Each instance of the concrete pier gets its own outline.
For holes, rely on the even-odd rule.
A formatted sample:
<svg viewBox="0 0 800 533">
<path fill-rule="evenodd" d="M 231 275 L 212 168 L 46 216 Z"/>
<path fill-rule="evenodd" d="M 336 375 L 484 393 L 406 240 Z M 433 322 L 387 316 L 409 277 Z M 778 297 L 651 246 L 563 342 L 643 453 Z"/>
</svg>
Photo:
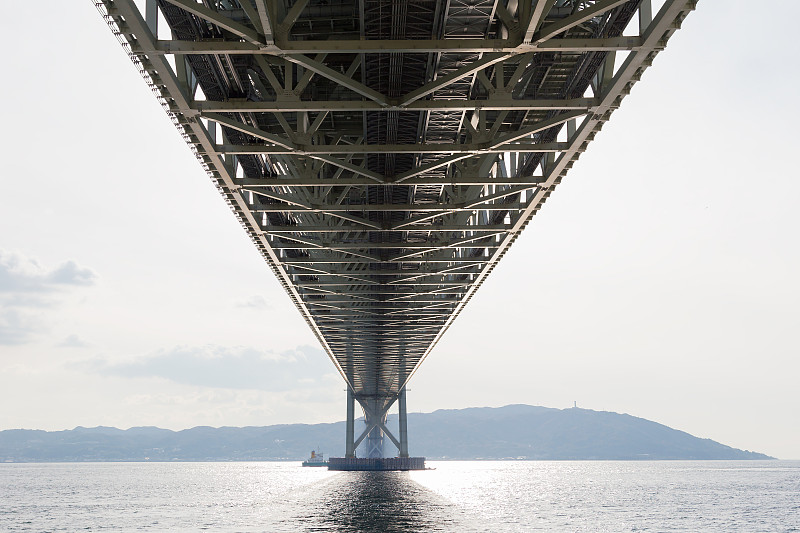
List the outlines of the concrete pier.
<svg viewBox="0 0 800 533">
<path fill-rule="evenodd" d="M 404 457 L 382 458 L 346 458 L 330 458 L 328 466 L 329 470 L 342 471 L 398 471 L 421 470 L 425 469 L 425 457 Z"/>
</svg>

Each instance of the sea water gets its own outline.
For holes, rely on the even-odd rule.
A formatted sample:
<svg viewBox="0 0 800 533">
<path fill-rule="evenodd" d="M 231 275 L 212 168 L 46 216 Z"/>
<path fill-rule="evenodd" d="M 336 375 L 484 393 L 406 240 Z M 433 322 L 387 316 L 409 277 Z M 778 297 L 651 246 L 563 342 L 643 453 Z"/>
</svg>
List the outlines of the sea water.
<svg viewBox="0 0 800 533">
<path fill-rule="evenodd" d="M 0 531 L 144 531 L 385 532 L 484 532 L 572 531 L 589 532 L 677 531 L 706 532 L 800 532 L 800 462 L 795 461 L 487 462 L 428 462 L 434 470 L 410 472 L 330 472 L 321 468 L 303 468 L 297 463 L 110 463 L 0 464 Z"/>
</svg>

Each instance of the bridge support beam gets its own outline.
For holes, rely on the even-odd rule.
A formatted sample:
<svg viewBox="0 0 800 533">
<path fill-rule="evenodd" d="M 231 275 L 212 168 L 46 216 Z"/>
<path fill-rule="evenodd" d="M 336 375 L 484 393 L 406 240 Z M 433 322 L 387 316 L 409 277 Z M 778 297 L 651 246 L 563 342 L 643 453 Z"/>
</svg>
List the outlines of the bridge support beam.
<svg viewBox="0 0 800 533">
<path fill-rule="evenodd" d="M 354 434 L 355 426 L 355 398 L 352 390 L 348 386 L 347 393 L 347 409 L 346 432 L 346 451 L 345 458 L 355 458 L 355 438 Z"/>
<path fill-rule="evenodd" d="M 425 468 L 424 457 L 410 457 L 408 452 L 406 392 L 404 387 L 389 403 L 373 398 L 359 399 L 348 387 L 347 396 L 346 450 L 344 458 L 330 458 L 329 469 L 334 470 L 416 470 Z M 386 426 L 388 409 L 396 402 L 398 403 L 399 417 L 399 440 Z M 364 410 L 366 427 L 359 437 L 355 439 L 355 406 L 356 400 Z M 384 457 L 385 439 L 391 440 L 398 450 L 398 457 Z M 358 446 L 366 441 L 366 457 L 357 458 L 355 453 Z"/>
<path fill-rule="evenodd" d="M 400 391 L 398 399 L 399 419 L 399 438 L 400 442 L 399 457 L 409 457 L 408 448 L 407 425 L 406 393 L 406 389 L 404 386 Z"/>
<path fill-rule="evenodd" d="M 386 421 L 386 410 L 377 407 L 377 402 L 369 409 L 365 409 L 365 421 L 367 425 L 368 431 L 366 439 L 366 458 L 382 458 L 384 455 L 384 429 Z"/>
<path fill-rule="evenodd" d="M 384 448 L 384 434 L 380 427 L 376 425 L 370 431 L 366 439 L 367 453 L 367 458 L 382 458 L 384 455 L 383 446 Z"/>
</svg>

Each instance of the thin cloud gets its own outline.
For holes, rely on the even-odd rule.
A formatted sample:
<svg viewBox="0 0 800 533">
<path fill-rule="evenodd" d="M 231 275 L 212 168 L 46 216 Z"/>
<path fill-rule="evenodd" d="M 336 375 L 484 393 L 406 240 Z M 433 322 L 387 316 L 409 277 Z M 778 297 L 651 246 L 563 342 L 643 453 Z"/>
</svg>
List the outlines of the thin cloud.
<svg viewBox="0 0 800 533">
<path fill-rule="evenodd" d="M 71 334 L 64 339 L 56 345 L 57 347 L 68 348 L 81 348 L 88 347 L 91 345 L 84 341 L 74 334 Z"/>
<path fill-rule="evenodd" d="M 92 286 L 98 277 L 92 270 L 81 266 L 71 260 L 49 269 L 42 266 L 34 259 L 21 254 L 0 249 L 0 345 L 21 345 L 32 341 L 38 333 L 46 330 L 47 321 L 40 316 L 45 310 L 57 307 L 60 303 L 59 298 L 64 289 Z"/>
<path fill-rule="evenodd" d="M 267 309 L 272 308 L 270 304 L 263 296 L 259 295 L 253 295 L 248 298 L 244 300 L 240 300 L 235 303 L 235 306 L 241 308 Z"/>
<path fill-rule="evenodd" d="M 70 364 L 72 369 L 96 374 L 129 378 L 161 378 L 182 384 L 214 388 L 263 390 L 268 391 L 284 391 L 302 388 L 313 388 L 326 384 L 335 370 L 327 356 L 319 349 L 303 346 L 291 351 L 278 353 L 253 348 L 209 346 L 192 347 L 182 346 L 126 361 L 115 361 L 105 358 L 97 358 Z"/>
<path fill-rule="evenodd" d="M 76 262 L 69 260 L 47 274 L 45 280 L 55 285 L 66 285 L 89 286 L 93 285 L 96 281 L 97 275 L 91 269 L 80 267 Z"/>
<path fill-rule="evenodd" d="M 11 308 L 0 308 L 0 345 L 11 346 L 24 344 L 28 342 L 35 332 L 41 328 L 41 323 L 34 317 Z"/>
<path fill-rule="evenodd" d="M 26 257 L 21 254 L 0 250 L 0 293 L 52 292 L 66 286 L 89 286 L 95 283 L 98 275 L 90 269 L 79 266 L 76 262 L 69 260 L 51 269 L 44 268 L 34 259 Z"/>
</svg>

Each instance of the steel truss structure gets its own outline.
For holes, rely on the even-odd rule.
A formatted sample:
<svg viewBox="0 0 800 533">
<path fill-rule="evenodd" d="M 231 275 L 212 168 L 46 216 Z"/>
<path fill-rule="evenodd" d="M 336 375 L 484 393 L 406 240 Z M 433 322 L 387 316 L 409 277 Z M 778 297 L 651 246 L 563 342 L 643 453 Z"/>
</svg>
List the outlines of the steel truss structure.
<svg viewBox="0 0 800 533">
<path fill-rule="evenodd" d="M 410 377 L 643 73 L 697 3 L 691 0 L 666 0 L 655 14 L 648 0 L 141 0 L 142 12 L 134 0 L 93 0 L 129 55 L 293 301 L 348 384 L 348 456 L 367 434 L 376 439 L 385 433 L 407 455 L 407 443 L 394 438 L 384 424 L 386 411 L 401 396 Z M 369 426 L 359 439 L 353 438 L 352 401 L 362 405 Z"/>
</svg>

